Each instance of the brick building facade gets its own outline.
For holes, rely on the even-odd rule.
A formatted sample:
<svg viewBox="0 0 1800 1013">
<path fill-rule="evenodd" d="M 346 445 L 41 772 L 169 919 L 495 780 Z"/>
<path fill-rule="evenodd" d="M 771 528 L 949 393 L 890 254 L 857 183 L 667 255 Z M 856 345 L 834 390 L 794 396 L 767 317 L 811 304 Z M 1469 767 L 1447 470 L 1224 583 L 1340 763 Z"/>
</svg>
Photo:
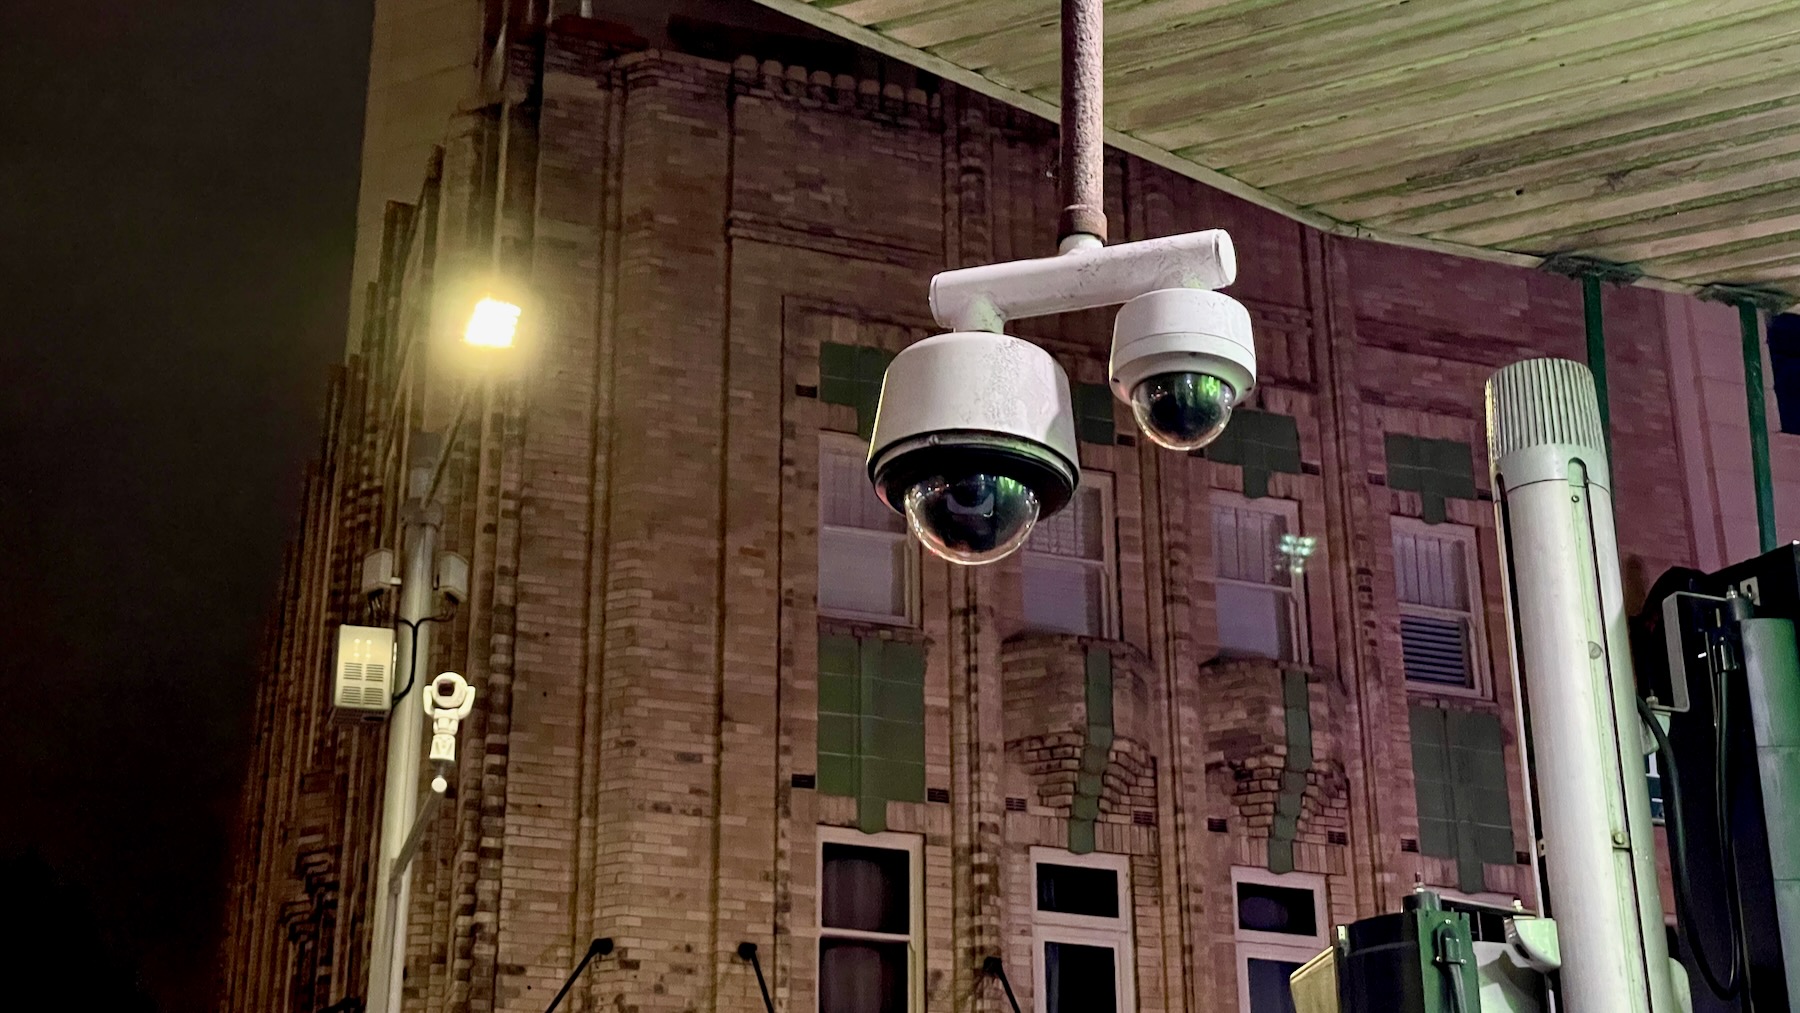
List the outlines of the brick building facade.
<svg viewBox="0 0 1800 1013">
<path fill-rule="evenodd" d="M 469 407 L 448 467 L 444 539 L 472 562 L 471 598 L 434 641 L 430 671 L 461 670 L 479 689 L 450 792 L 416 862 L 405 987 L 407 1010 L 541 1011 L 595 935 L 618 944 L 572 992 L 565 1010 L 759 1010 L 762 999 L 736 945 L 757 942 L 777 1010 L 896 1008 L 843 991 L 873 981 L 915 1012 L 1005 1008 L 982 960 L 1000 956 L 1023 1005 L 1109 980 L 1118 1010 L 1225 1013 L 1324 940 L 1330 924 L 1393 908 L 1416 880 L 1500 903 L 1534 900 L 1482 421 L 1483 380 L 1523 356 L 1584 357 L 1580 288 L 1561 277 L 1328 237 L 1141 161 L 1108 154 L 1108 198 L 1115 242 L 1220 226 L 1233 234 L 1258 346 L 1261 382 L 1219 445 L 1180 457 L 1136 439 L 1129 412 L 1103 395 L 1110 313 L 1071 314 L 1018 327 L 1056 355 L 1078 388 L 1084 493 L 1022 552 L 990 568 L 957 569 L 919 552 L 852 482 L 882 363 L 932 328 L 923 296 L 934 271 L 1052 251 L 1056 196 L 1054 126 L 948 85 L 629 47 L 595 22 L 567 18 L 513 51 L 505 95 L 457 119 L 417 204 L 389 206 L 359 351 L 336 374 L 266 659 L 225 958 L 225 1009 L 307 1013 L 364 991 L 383 732 L 328 717 L 332 627 L 365 617 L 356 574 L 367 551 L 397 544 L 402 466 L 418 431 L 442 431 L 459 399 Z M 1660 571 L 1694 558 L 1693 475 L 1668 374 L 1684 300 L 1638 289 L 1609 289 L 1606 297 L 1620 548 L 1632 603 Z M 517 375 L 482 379 L 453 368 L 432 286 L 479 249 L 530 284 L 532 362 Z M 1282 535 L 1316 538 L 1311 556 L 1283 552 Z"/>
</svg>

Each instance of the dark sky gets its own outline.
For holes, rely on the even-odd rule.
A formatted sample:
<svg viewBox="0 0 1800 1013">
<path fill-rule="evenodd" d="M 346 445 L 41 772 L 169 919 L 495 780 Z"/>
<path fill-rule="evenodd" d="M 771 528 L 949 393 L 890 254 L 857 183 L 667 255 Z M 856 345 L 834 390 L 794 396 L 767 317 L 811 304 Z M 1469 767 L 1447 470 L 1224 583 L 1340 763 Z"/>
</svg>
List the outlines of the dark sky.
<svg viewBox="0 0 1800 1013">
<path fill-rule="evenodd" d="M 257 645 L 296 508 L 299 472 L 316 445 L 326 368 L 342 351 L 369 31 L 367 2 L 267 3 L 244 0 L 158 0 L 154 3 L 0 0 L 0 391 L 0 771 L 0 856 L 34 852 L 75 890 L 88 893 L 95 918 L 167 1013 L 201 1010 L 209 1001 L 228 841 L 243 769 Z M 31 933 L 34 913 L 8 905 L 8 925 Z"/>
</svg>

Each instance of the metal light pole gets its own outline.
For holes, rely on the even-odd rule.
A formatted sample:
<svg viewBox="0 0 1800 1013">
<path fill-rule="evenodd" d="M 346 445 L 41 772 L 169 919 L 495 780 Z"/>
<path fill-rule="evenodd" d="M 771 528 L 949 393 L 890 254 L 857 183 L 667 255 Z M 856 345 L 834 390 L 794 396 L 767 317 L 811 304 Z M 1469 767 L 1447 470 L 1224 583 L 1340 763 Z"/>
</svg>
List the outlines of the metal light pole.
<svg viewBox="0 0 1800 1013">
<path fill-rule="evenodd" d="M 403 681 L 390 718 L 379 844 L 376 854 L 376 884 L 368 1004 L 369 1013 L 390 1013 L 399 1009 L 405 962 L 405 929 L 410 897 L 410 876 L 399 860 L 412 825 L 421 767 L 425 713 L 415 704 L 420 668 L 430 657 L 430 619 L 434 613 L 434 573 L 439 541 L 442 508 L 433 501 L 431 485 L 440 454 L 433 438 L 428 438 L 410 473 L 408 488 L 419 492 L 404 509 L 405 527 L 395 673 Z"/>
<path fill-rule="evenodd" d="M 469 405 L 466 397 L 458 401 L 448 433 L 441 440 L 434 434 L 417 434 L 406 487 L 408 499 L 403 512 L 402 583 L 398 619 L 395 677 L 402 681 L 390 715 L 386 766 L 376 858 L 376 885 L 371 944 L 367 1013 L 397 1013 L 401 1006 L 410 900 L 410 865 L 426 822 L 431 818 L 446 789 L 442 777 L 436 778 L 423 805 L 418 804 L 426 712 L 417 704 L 425 681 L 419 667 L 429 661 L 430 623 L 435 614 L 437 565 L 443 509 L 436 496 Z M 475 302 L 462 338 L 463 344 L 484 354 L 512 349 L 522 309 L 518 303 L 489 294 Z"/>
</svg>

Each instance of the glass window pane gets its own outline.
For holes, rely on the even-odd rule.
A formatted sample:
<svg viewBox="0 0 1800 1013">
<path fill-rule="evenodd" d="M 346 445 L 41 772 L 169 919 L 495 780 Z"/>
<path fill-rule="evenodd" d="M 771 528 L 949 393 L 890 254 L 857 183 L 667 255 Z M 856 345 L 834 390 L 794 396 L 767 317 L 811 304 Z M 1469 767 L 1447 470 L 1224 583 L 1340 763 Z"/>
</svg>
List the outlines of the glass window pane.
<svg viewBox="0 0 1800 1013">
<path fill-rule="evenodd" d="M 824 845 L 821 914 L 823 927 L 898 934 L 910 932 L 910 857 L 905 851 L 828 843 Z"/>
<path fill-rule="evenodd" d="M 1239 928 L 1256 931 L 1284 933 L 1312 937 L 1319 935 L 1313 890 L 1283 887 L 1257 883 L 1238 883 L 1236 889 Z"/>
<path fill-rule="evenodd" d="M 1277 513 L 1220 504 L 1213 510 L 1216 575 L 1222 578 L 1285 587 L 1291 584 L 1290 562 L 1280 550 L 1281 537 L 1287 533 L 1286 518 Z"/>
<path fill-rule="evenodd" d="M 1047 942 L 1044 951 L 1046 1002 L 1047 1013 L 1117 1013 L 1116 952 L 1110 947 Z"/>
<path fill-rule="evenodd" d="M 1247 987 L 1250 1013 L 1295 1013 L 1295 1006 L 1290 989 L 1289 976 L 1301 967 L 1302 963 L 1251 957 L 1246 960 Z"/>
<path fill-rule="evenodd" d="M 1104 502 L 1101 488 L 1084 484 L 1078 488 L 1074 497 L 1064 509 L 1053 516 L 1042 520 L 1035 526 L 1026 544 L 1027 551 L 1079 559 L 1100 560 L 1104 558 Z"/>
<path fill-rule="evenodd" d="M 826 612 L 849 612 L 900 619 L 907 615 L 906 553 L 911 550 L 905 535 L 880 533 L 850 528 L 822 526 L 819 532 L 818 585 L 819 609 Z"/>
<path fill-rule="evenodd" d="M 1025 623 L 1028 629 L 1091 636 L 1102 636 L 1105 586 L 1101 568 L 1084 563 L 1031 552 L 1022 553 L 1022 600 Z"/>
<path fill-rule="evenodd" d="M 1214 587 L 1220 652 L 1226 655 L 1244 657 L 1261 657 L 1292 661 L 1293 641 L 1291 621 L 1291 596 L 1283 590 L 1220 582 Z"/>
<path fill-rule="evenodd" d="M 1037 909 L 1041 911 L 1109 918 L 1119 918 L 1119 884 L 1116 870 L 1040 863 L 1037 867 Z"/>
<path fill-rule="evenodd" d="M 1401 602 L 1464 612 L 1469 611 L 1469 577 L 1466 546 L 1459 538 L 1440 538 L 1396 529 L 1393 536 L 1397 596 Z"/>
<path fill-rule="evenodd" d="M 902 517 L 890 509 L 877 498 L 868 479 L 863 454 L 860 449 L 853 451 L 838 441 L 820 440 L 819 501 L 821 523 L 868 530 L 904 533 L 905 525 Z"/>
<path fill-rule="evenodd" d="M 880 942 L 828 938 L 820 940 L 819 1013 L 907 1013 L 908 999 L 907 974 L 908 944 L 901 942 Z"/>
</svg>

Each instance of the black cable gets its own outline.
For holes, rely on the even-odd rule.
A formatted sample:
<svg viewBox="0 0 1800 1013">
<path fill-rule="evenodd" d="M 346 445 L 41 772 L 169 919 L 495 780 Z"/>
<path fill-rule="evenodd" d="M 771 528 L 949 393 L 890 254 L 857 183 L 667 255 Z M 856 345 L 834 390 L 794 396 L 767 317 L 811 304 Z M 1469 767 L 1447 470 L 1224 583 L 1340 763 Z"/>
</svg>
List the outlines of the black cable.
<svg viewBox="0 0 1800 1013">
<path fill-rule="evenodd" d="M 1745 953 L 1748 935 L 1744 926 L 1735 841 L 1730 829 L 1731 805 L 1730 779 L 1728 775 L 1731 739 L 1730 732 L 1730 684 L 1725 670 L 1714 673 L 1715 715 L 1715 779 L 1714 783 L 1715 827 L 1721 850 L 1721 861 L 1726 873 L 1727 916 L 1732 933 L 1732 978 L 1734 986 L 1739 983 L 1748 964 Z M 1736 660 L 1747 666 L 1740 640 Z M 1741 624 L 1737 627 L 1741 639 Z"/>
<path fill-rule="evenodd" d="M 610 954 L 613 949 L 613 940 L 607 937 L 598 937 L 592 940 L 586 953 L 567 978 L 561 988 L 546 1008 L 545 1013 L 554 1013 L 554 1011 L 570 990 L 585 968 L 593 959 Z"/>
<path fill-rule="evenodd" d="M 1659 769 L 1662 778 L 1671 850 L 1671 872 L 1679 904 L 1688 916 L 1678 918 L 1678 929 L 1708 987 L 1721 999 L 1730 999 L 1738 990 L 1739 946 L 1735 922 L 1730 926 L 1732 961 L 1727 978 L 1722 982 L 1692 925 L 1697 911 L 1688 876 L 1688 858 L 1686 832 L 1682 809 L 1679 767 L 1668 736 L 1647 701 L 1638 696 L 1636 700 L 1640 717 L 1649 727 L 1656 742 L 1661 761 Z"/>
<path fill-rule="evenodd" d="M 767 986 L 765 977 L 761 967 L 756 944 L 751 942 L 741 942 L 738 946 L 736 952 L 738 957 L 748 962 L 752 965 L 767 1013 L 775 1013 L 775 1008 Z"/>
<path fill-rule="evenodd" d="M 1446 922 L 1440 924 L 1434 933 L 1438 963 L 1444 966 L 1446 975 L 1449 979 L 1452 996 L 1452 1005 L 1455 1013 L 1469 1013 L 1464 991 L 1467 960 L 1457 952 L 1458 935 L 1454 924 Z"/>
<path fill-rule="evenodd" d="M 426 622 L 435 621 L 429 618 L 415 622 L 400 618 L 396 618 L 396 622 L 407 627 L 410 631 L 411 641 L 411 647 L 409 651 L 409 669 L 405 686 L 391 698 L 390 706 L 397 704 L 409 693 L 415 682 L 418 657 L 418 643 L 419 627 Z"/>
<path fill-rule="evenodd" d="M 1020 1013 L 1020 1008 L 1005 972 L 1002 960 L 996 956 L 989 956 L 984 960 L 982 969 L 984 973 L 998 978 L 1014 1013 Z"/>
</svg>

